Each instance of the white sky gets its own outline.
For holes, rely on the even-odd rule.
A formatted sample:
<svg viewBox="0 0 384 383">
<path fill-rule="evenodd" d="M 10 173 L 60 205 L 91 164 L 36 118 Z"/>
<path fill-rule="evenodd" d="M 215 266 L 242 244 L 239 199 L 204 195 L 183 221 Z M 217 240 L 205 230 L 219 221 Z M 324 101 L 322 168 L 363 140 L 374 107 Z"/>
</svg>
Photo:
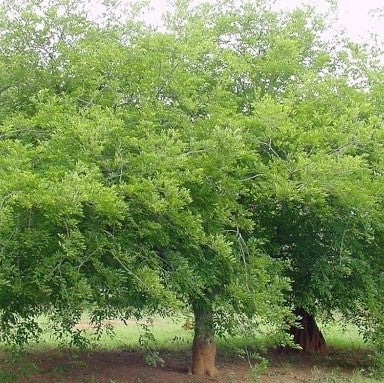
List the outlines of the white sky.
<svg viewBox="0 0 384 383">
<path fill-rule="evenodd" d="M 338 17 L 340 27 L 345 28 L 349 35 L 355 39 L 363 39 L 370 35 L 368 33 L 377 33 L 384 36 L 384 18 L 375 17 L 370 14 L 370 10 L 381 8 L 384 9 L 384 0 L 339 0 L 338 2 L 339 6 Z M 276 0 L 280 7 L 285 8 L 293 7 L 303 3 L 313 5 L 323 10 L 326 6 L 326 0 L 320 0 L 306 1 L 300 0 Z"/>
<path fill-rule="evenodd" d="M 370 10 L 380 8 L 384 10 L 384 0 L 338 0 L 339 7 L 338 16 L 339 28 L 345 28 L 349 36 L 356 40 L 365 40 L 369 38 L 370 33 L 377 33 L 384 39 L 384 18 L 374 17 L 369 13 Z M 291 9 L 301 4 L 309 4 L 316 7 L 320 10 L 328 9 L 326 0 L 276 0 L 276 7 L 282 9 Z M 151 3 L 154 9 L 146 18 L 152 23 L 157 24 L 160 22 L 161 14 L 166 7 L 167 0 L 152 0 Z"/>
</svg>

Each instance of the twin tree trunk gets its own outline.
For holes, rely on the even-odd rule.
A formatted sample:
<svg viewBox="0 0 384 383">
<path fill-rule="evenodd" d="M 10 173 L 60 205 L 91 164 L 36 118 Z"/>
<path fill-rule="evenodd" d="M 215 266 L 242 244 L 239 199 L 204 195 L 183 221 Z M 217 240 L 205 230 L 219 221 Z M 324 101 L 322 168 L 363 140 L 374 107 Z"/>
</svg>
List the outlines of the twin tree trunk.
<svg viewBox="0 0 384 383">
<path fill-rule="evenodd" d="M 203 376 L 203 375 L 214 376 L 218 373 L 217 369 L 215 365 L 216 353 L 216 347 L 214 338 L 213 317 L 212 309 L 198 305 L 193 305 L 195 321 L 192 357 L 192 363 L 190 372 L 194 375 Z"/>
<path fill-rule="evenodd" d="M 325 340 L 322 334 L 315 321 L 314 317 L 302 308 L 296 308 L 294 311 L 294 315 L 301 318 L 299 321 L 301 328 L 294 326 L 291 327 L 289 331 L 291 335 L 293 335 L 294 344 L 295 343 L 301 346 L 303 352 L 323 352 L 326 346 Z"/>
</svg>

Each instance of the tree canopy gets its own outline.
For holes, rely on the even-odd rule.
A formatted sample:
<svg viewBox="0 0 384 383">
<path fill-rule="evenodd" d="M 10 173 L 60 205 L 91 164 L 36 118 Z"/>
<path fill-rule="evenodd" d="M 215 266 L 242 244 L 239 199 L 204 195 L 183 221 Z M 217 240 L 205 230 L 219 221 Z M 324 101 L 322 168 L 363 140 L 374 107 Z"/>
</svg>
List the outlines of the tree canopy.
<svg viewBox="0 0 384 383">
<path fill-rule="evenodd" d="M 261 319 L 284 328 L 289 310 L 299 305 L 313 314 L 340 312 L 367 332 L 382 340 L 383 274 L 383 117 L 381 109 L 383 69 L 374 51 L 342 39 L 331 44 L 321 37 L 328 25 L 309 7 L 286 13 L 271 11 L 267 1 L 250 2 L 220 1 L 193 6 L 189 1 L 176 1 L 174 11 L 166 15 L 164 28 L 151 28 L 134 16 L 134 8 L 126 19 L 118 19 L 112 3 L 106 6 L 106 15 L 92 21 L 85 4 L 77 1 L 19 2 L 15 0 L 0 8 L 0 338 L 22 344 L 41 333 L 37 317 L 47 315 L 59 336 L 69 333 L 79 342 L 82 334 L 73 327 L 85 310 L 97 326 L 105 319 L 157 314 L 170 315 L 183 309 L 194 313 L 195 324 L 193 373 L 214 374 L 214 333 L 234 332 L 246 319 L 255 326 Z M 199 352 L 206 347 L 213 356 L 213 363 L 199 364 Z"/>
</svg>

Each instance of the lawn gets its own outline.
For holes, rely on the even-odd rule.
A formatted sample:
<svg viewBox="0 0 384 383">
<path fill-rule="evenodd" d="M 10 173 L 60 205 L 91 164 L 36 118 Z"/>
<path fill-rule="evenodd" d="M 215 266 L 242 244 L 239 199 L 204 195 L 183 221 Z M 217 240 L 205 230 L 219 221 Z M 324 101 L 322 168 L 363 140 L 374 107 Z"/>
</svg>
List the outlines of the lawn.
<svg viewBox="0 0 384 383">
<path fill-rule="evenodd" d="M 144 329 L 144 325 L 132 321 L 125 325 L 118 321 L 107 322 L 114 330 L 115 336 L 103 335 L 99 342 L 86 351 L 81 351 L 65 348 L 52 338 L 50 332 L 46 331 L 41 342 L 30 346 L 25 355 L 12 358 L 8 353 L 3 353 L 2 367 L 0 375 L 0 383 L 20 382 L 25 383 L 194 383 L 214 381 L 222 383 L 238 383 L 249 382 L 272 383 L 347 383 L 380 382 L 370 376 L 371 366 L 370 345 L 365 343 L 355 327 L 351 325 L 344 328 L 335 322 L 322 327 L 329 347 L 322 355 L 303 355 L 297 351 L 278 350 L 271 348 L 271 339 L 264 334 L 257 337 L 218 339 L 218 364 L 220 374 L 217 379 L 197 378 L 186 374 L 190 358 L 190 346 L 192 338 L 192 330 L 186 324 L 185 318 L 181 317 L 174 320 L 157 318 L 152 322 L 146 324 L 156 340 L 155 343 Z M 92 333 L 85 317 L 78 328 Z"/>
</svg>

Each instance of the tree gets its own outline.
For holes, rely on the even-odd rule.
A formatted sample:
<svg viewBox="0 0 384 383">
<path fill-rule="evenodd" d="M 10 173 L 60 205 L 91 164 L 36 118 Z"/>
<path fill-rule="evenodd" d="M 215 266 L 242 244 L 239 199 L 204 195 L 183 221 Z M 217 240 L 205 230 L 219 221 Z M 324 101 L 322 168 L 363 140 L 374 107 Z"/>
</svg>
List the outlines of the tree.
<svg viewBox="0 0 384 383">
<path fill-rule="evenodd" d="M 216 20 L 226 60 L 219 64 L 225 74 L 220 80 L 223 90 L 218 97 L 232 123 L 238 126 L 246 137 L 248 152 L 254 154 L 250 167 L 251 195 L 243 196 L 242 204 L 254 212 L 255 238 L 266 237 L 264 252 L 291 263 L 291 270 L 288 274 L 293 282 L 291 301 L 302 320 L 313 328 L 292 328 L 295 338 L 305 350 L 321 350 L 325 345 L 324 339 L 314 320 L 314 316 L 324 314 L 331 316 L 336 310 L 357 323 L 364 333 L 381 326 L 380 315 L 374 314 L 383 301 L 377 294 L 381 284 L 378 270 L 383 270 L 380 255 L 382 232 L 382 183 L 380 161 L 383 149 L 380 140 L 380 108 L 372 98 L 380 83 L 381 64 L 377 62 L 377 54 L 342 37 L 332 45 L 320 38 L 326 24 L 310 9 L 295 10 L 290 14 L 281 16 L 269 11 L 267 6 L 247 4 L 240 9 L 232 8 L 209 20 Z"/>
<path fill-rule="evenodd" d="M 383 220 L 378 207 L 382 201 L 381 146 L 376 144 L 381 120 L 373 117 L 378 99 L 365 84 L 355 83 L 345 69 L 353 63 L 355 72 L 373 77 L 378 68 L 363 68 L 364 54 L 356 64 L 355 46 L 330 48 L 321 41 L 322 21 L 309 9 L 299 9 L 287 14 L 272 12 L 266 1 L 240 5 L 228 0 L 194 7 L 186 0 L 175 3 L 175 12 L 167 16 L 163 30 L 153 29 L 136 20 L 89 19 L 81 2 L 53 1 L 40 5 L 33 1 L 3 9 L 0 59 L 1 81 L 5 85 L 0 95 L 1 205 L 0 322 L 2 339 L 21 344 L 40 333 L 37 317 L 43 313 L 51 319 L 58 337 L 70 333 L 74 342 L 82 342 L 81 332 L 73 329 L 82 312 L 89 311 L 93 322 L 101 331 L 103 319 L 159 314 L 172 315 L 175 311 L 188 310 L 194 314 L 195 332 L 191 372 L 200 375 L 216 373 L 214 336 L 237 331 L 241 324 L 267 321 L 282 329 L 291 308 L 299 305 L 311 314 L 337 309 L 360 321 L 371 331 L 381 322 L 378 314 L 381 303 L 377 288 L 383 281 L 373 272 L 383 269 L 380 256 Z M 16 76 L 9 76 L 9 67 L 16 61 Z M 357 179 L 364 191 L 362 195 L 353 188 Z"/>
<path fill-rule="evenodd" d="M 72 329 L 83 311 L 89 311 L 93 322 L 101 328 L 101 320 L 111 317 L 123 318 L 155 314 L 170 315 L 174 310 L 191 309 L 195 319 L 192 373 L 212 375 L 216 374 L 214 334 L 236 331 L 236 325 L 245 319 L 257 321 L 256 314 L 280 323 L 286 314 L 283 304 L 283 290 L 288 288 L 287 280 L 280 277 L 280 263 L 261 251 L 260 243 L 247 237 L 253 226 L 247 210 L 239 201 L 249 192 L 242 180 L 249 172 L 249 159 L 241 133 L 215 98 L 221 90 L 222 82 L 212 77 L 220 67 L 207 56 L 207 48 L 220 49 L 211 29 L 205 46 L 190 45 L 195 41 L 202 41 L 203 32 L 191 23 L 186 25 L 184 39 L 172 33 L 162 33 L 139 27 L 132 32 L 128 27 L 104 27 L 87 19 L 75 2 L 53 3 L 40 7 L 33 2 L 21 5 L 18 15 L 13 18 L 3 9 L 2 64 L 5 69 L 22 53 L 27 65 L 20 64 L 19 75 L 11 80 L 4 71 L 4 82 L 13 81 L 1 95 L 4 107 L 1 113 L 2 182 L 1 267 L 1 335 L 3 340 L 22 344 L 41 333 L 37 317 L 43 313 L 50 318 L 58 336 L 71 333 L 74 343 L 84 341 L 80 332 Z M 204 86 L 213 87 L 204 93 L 210 110 L 216 110 L 212 119 L 204 109 L 204 100 L 199 96 Z"/>
<path fill-rule="evenodd" d="M 377 294 L 381 279 L 379 271 L 383 267 L 381 254 L 382 244 L 382 177 L 379 163 L 383 148 L 377 139 L 381 134 L 379 110 L 372 100 L 371 85 L 367 82 L 372 70 L 377 73 L 369 63 L 369 57 L 361 48 L 351 45 L 345 48 L 344 60 L 339 54 L 335 63 L 329 62 L 330 67 L 349 68 L 349 72 L 335 71 L 323 72 L 314 78 L 313 73 L 307 74 L 297 88 L 291 87 L 289 95 L 278 100 L 267 97 L 255 105 L 255 122 L 263 132 L 262 144 L 269 162 L 270 199 L 259 202 L 257 215 L 271 235 L 266 251 L 281 259 L 288 259 L 291 263 L 292 301 L 302 320 L 303 329 L 292 328 L 292 333 L 305 351 L 320 351 L 325 347 L 325 342 L 314 321 L 314 316 L 326 314 L 329 318 L 336 312 L 357 323 L 363 331 L 371 331 L 380 321 L 378 314 L 371 316 L 382 300 Z M 360 73 L 357 83 L 353 77 L 354 72 Z"/>
<path fill-rule="evenodd" d="M 347 319 L 352 320 L 365 332 L 380 328 L 380 315 L 374 314 L 382 304 L 382 298 L 377 295 L 381 285 L 379 270 L 383 269 L 380 253 L 382 246 L 382 182 L 380 166 L 383 148 L 378 139 L 381 135 L 379 97 L 372 98 L 382 70 L 376 52 L 342 37 L 331 44 L 322 40 L 322 33 L 327 26 L 322 18 L 310 9 L 298 9 L 287 15 L 280 16 L 257 4 L 257 8 L 249 4 L 241 10 L 235 9 L 233 18 L 224 16 L 231 37 L 227 41 L 231 55 L 230 74 L 237 107 L 233 120 L 244 129 L 249 154 L 257 152 L 252 179 L 251 196 L 247 195 L 242 203 L 252 210 L 256 238 L 265 237 L 265 252 L 277 258 L 289 261 L 291 265 L 288 275 L 292 281 L 291 303 L 296 307 L 295 312 L 313 328 L 292 329 L 295 338 L 305 350 L 321 349 L 325 346 L 323 337 L 314 321 L 314 316 L 321 314 L 332 315 L 335 311 L 343 313 Z"/>
</svg>

